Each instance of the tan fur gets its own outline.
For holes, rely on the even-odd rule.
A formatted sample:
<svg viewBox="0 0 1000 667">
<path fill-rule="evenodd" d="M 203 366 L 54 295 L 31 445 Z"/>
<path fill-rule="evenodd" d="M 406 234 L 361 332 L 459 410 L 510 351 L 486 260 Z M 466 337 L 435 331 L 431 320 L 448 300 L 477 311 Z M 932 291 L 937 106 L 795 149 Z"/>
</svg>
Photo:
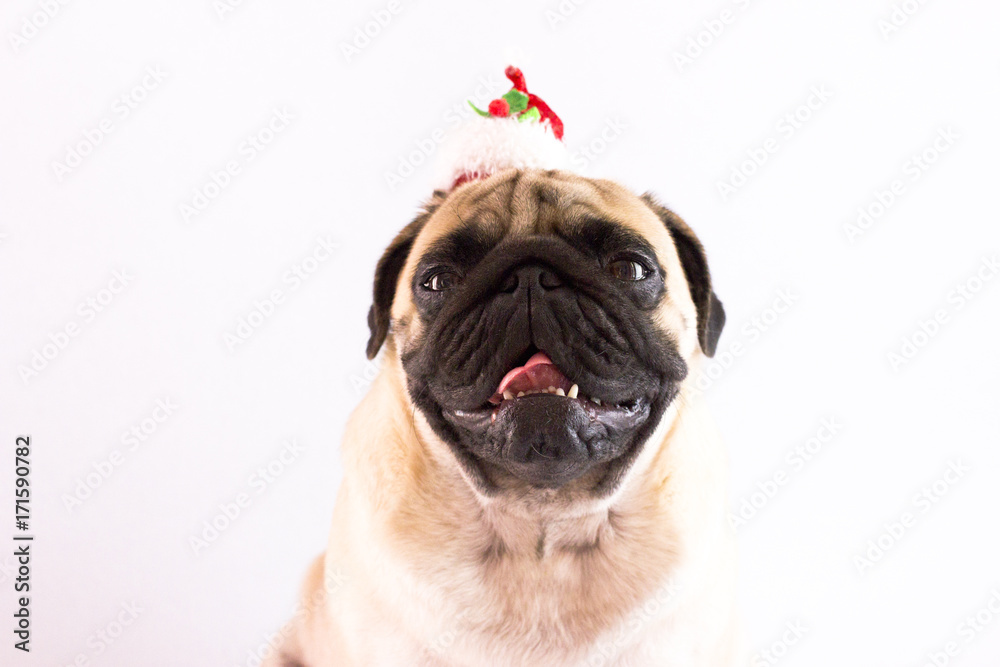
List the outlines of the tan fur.
<svg viewBox="0 0 1000 667">
<path fill-rule="evenodd" d="M 726 459 L 720 442 L 700 399 L 683 387 L 617 491 L 609 498 L 595 501 L 581 490 L 586 478 L 551 492 L 513 484 L 497 497 L 481 497 L 464 477 L 448 446 L 437 438 L 408 397 L 399 352 L 412 342 L 422 326 L 408 290 L 418 257 L 436 239 L 470 218 L 501 227 L 505 234 L 552 233 L 564 218 L 589 212 L 630 227 L 652 243 L 667 274 L 667 292 L 656 315 L 659 326 L 673 333 L 694 377 L 702 360 L 696 332 L 696 313 L 671 236 L 659 218 L 638 197 L 616 184 L 559 172 L 510 172 L 461 188 L 446 199 L 419 233 L 398 284 L 392 312 L 393 323 L 379 377 L 352 415 L 342 445 L 345 470 L 325 559 L 311 570 L 303 600 L 320 599 L 307 613 L 298 616 L 294 633 L 283 647 L 290 665 L 309 667 L 455 666 L 490 667 L 586 665 L 720 667 L 736 664 L 737 649 L 734 604 L 735 549 L 726 517 Z"/>
</svg>

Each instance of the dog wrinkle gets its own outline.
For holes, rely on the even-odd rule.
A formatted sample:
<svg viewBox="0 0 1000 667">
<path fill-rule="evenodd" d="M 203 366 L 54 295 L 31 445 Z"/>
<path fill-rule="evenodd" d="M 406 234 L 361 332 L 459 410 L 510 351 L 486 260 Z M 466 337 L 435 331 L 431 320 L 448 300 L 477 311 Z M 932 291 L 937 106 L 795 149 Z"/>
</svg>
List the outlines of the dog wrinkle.
<svg viewBox="0 0 1000 667">
<path fill-rule="evenodd" d="M 518 192 L 518 186 L 521 180 L 524 176 L 524 172 L 519 170 L 508 184 L 504 184 L 508 190 L 505 205 L 503 209 L 509 218 L 515 217 L 515 205 Z"/>
<path fill-rule="evenodd" d="M 579 557 L 585 557 L 598 554 L 602 549 L 599 535 L 591 542 L 583 542 L 561 545 L 558 547 L 560 551 L 566 553 Z"/>
<path fill-rule="evenodd" d="M 497 563 L 510 555 L 508 548 L 498 536 L 492 535 L 489 539 L 486 546 L 482 551 L 480 557 L 480 561 L 483 565 L 488 567 Z"/>
<path fill-rule="evenodd" d="M 520 177 L 521 170 L 511 169 L 500 172 L 487 180 L 474 182 L 468 187 L 460 189 L 457 204 L 470 208 L 478 207 L 485 199 L 496 195 L 497 191 L 504 187 L 512 180 Z"/>
<path fill-rule="evenodd" d="M 540 205 L 559 206 L 561 199 L 559 191 L 544 181 L 540 181 L 535 183 L 532 187 L 532 193 L 534 197 Z"/>
<path fill-rule="evenodd" d="M 514 174 L 495 186 L 490 193 L 491 197 L 477 197 L 474 203 L 477 209 L 489 207 L 490 211 L 504 211 L 508 230 L 515 230 L 525 233 L 542 233 L 551 232 L 560 222 L 567 208 L 576 203 L 575 198 L 567 196 L 565 182 L 559 183 L 560 187 L 553 183 L 553 175 L 559 172 L 538 172 L 534 170 L 515 170 Z"/>
<path fill-rule="evenodd" d="M 508 218 L 511 231 L 517 233 L 538 233 L 539 209 L 539 203 L 533 195 L 530 182 L 519 181 L 517 188 L 513 191 L 511 199 L 511 207 L 508 213 Z"/>
<path fill-rule="evenodd" d="M 546 542 L 545 544 L 546 532 L 543 526 L 538 538 L 538 540 L 536 544 L 535 551 L 536 558 L 539 560 L 543 559 L 545 555 L 545 550 Z"/>
<path fill-rule="evenodd" d="M 622 353 L 632 352 L 631 347 L 619 329 L 618 323 L 610 321 L 608 313 L 594 304 L 591 299 L 586 299 L 581 296 L 575 300 L 583 320 L 597 333 L 601 336 L 602 342 L 609 342 Z"/>
</svg>

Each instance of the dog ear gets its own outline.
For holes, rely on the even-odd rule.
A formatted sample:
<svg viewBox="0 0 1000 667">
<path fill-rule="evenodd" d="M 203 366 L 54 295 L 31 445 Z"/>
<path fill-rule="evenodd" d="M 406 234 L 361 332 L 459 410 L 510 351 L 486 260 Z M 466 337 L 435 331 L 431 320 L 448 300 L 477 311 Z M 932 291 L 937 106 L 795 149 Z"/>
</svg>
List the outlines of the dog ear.
<svg viewBox="0 0 1000 667">
<path fill-rule="evenodd" d="M 431 199 L 425 206 L 422 212 L 397 235 L 387 248 L 378 263 L 375 272 L 373 291 L 373 302 L 368 314 L 368 321 L 370 336 L 367 346 L 367 358 L 374 359 L 389 333 L 392 305 L 400 274 L 407 260 L 415 239 L 427 221 L 446 197 L 446 192 L 439 190 L 434 192 Z"/>
<path fill-rule="evenodd" d="M 660 217 L 673 238 L 697 312 L 698 320 L 698 335 L 700 346 L 707 356 L 713 356 L 725 322 L 725 314 L 722 304 L 712 289 L 706 255 L 703 246 L 689 226 L 677 215 L 657 202 L 652 195 L 646 193 L 641 199 Z"/>
</svg>

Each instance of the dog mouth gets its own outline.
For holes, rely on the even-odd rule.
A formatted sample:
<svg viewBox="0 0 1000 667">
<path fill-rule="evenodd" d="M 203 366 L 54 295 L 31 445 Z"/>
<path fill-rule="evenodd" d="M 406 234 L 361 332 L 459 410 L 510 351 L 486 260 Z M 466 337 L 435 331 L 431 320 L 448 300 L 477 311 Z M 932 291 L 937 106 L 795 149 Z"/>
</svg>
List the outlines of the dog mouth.
<svg viewBox="0 0 1000 667">
<path fill-rule="evenodd" d="M 579 394 L 579 385 L 573 382 L 563 374 L 545 352 L 537 351 L 525 363 L 510 370 L 502 379 L 495 393 L 489 400 L 491 404 L 499 406 L 505 401 L 514 400 L 536 394 L 549 394 L 584 401 L 588 400 L 599 406 L 603 403 L 597 396 L 589 397 Z"/>
<path fill-rule="evenodd" d="M 600 394 L 601 380 L 590 376 L 578 384 L 560 369 L 545 351 L 530 347 L 503 377 L 486 402 L 478 408 L 442 410 L 442 417 L 467 436 L 466 451 L 477 459 L 494 465 L 535 486 L 547 488 L 557 488 L 601 464 L 607 464 L 629 454 L 634 437 L 649 419 L 658 392 L 649 391 L 632 400 L 610 399 L 615 390 L 610 387 L 603 398 Z M 609 387 L 615 382 L 621 379 L 608 377 Z"/>
<path fill-rule="evenodd" d="M 618 428 L 630 428 L 636 426 L 648 412 L 649 398 L 642 397 L 616 402 L 600 398 L 595 391 L 586 395 L 576 383 L 560 370 L 546 352 L 532 348 L 524 355 L 527 359 L 507 372 L 486 404 L 477 409 L 469 410 L 453 409 L 453 415 L 468 426 L 493 424 L 506 413 L 514 411 L 525 402 L 543 400 L 552 401 L 552 407 L 562 404 L 569 408 L 583 409 L 592 420 L 603 422 Z"/>
</svg>

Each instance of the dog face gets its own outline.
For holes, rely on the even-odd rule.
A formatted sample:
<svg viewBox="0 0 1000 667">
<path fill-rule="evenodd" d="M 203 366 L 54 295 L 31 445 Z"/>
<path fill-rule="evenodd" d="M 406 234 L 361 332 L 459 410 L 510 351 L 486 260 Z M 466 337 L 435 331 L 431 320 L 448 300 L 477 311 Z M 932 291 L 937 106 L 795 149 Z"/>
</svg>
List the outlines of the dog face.
<svg viewBox="0 0 1000 667">
<path fill-rule="evenodd" d="M 371 333 L 367 354 L 373 358 L 387 338 L 400 358 L 411 402 L 450 449 L 480 492 L 490 495 L 516 484 L 538 489 L 581 488 L 595 497 L 613 492 L 674 399 L 695 355 L 712 355 L 724 322 L 722 306 L 712 291 L 703 249 L 688 227 L 670 211 L 615 184 L 558 171 L 509 170 L 445 193 L 437 191 L 425 211 L 396 237 L 378 264 L 369 322 Z"/>
</svg>

